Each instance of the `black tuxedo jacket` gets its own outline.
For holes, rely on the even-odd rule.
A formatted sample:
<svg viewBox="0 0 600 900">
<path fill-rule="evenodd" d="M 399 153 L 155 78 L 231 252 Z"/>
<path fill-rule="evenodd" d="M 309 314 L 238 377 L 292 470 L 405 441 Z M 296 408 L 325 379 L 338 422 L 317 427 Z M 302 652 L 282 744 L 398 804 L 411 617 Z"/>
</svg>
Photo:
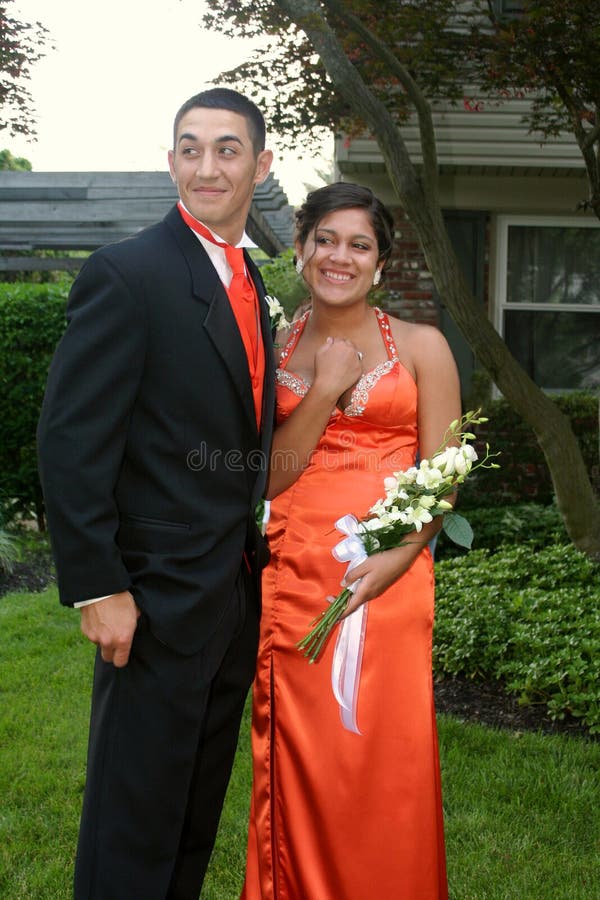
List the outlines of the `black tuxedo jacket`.
<svg viewBox="0 0 600 900">
<path fill-rule="evenodd" d="M 173 207 L 163 221 L 126 240 L 102 248 L 88 259 L 72 288 L 67 314 L 68 325 L 51 365 L 38 431 L 40 469 L 62 603 L 67 604 L 130 589 L 156 637 L 183 653 L 195 652 L 214 632 L 231 593 L 245 551 L 256 574 L 269 556 L 254 520 L 254 508 L 263 494 L 274 411 L 274 367 L 270 326 L 261 277 L 249 258 L 245 259 L 258 289 L 266 364 L 261 433 L 257 429 L 245 351 L 226 292 L 203 247 Z"/>
</svg>

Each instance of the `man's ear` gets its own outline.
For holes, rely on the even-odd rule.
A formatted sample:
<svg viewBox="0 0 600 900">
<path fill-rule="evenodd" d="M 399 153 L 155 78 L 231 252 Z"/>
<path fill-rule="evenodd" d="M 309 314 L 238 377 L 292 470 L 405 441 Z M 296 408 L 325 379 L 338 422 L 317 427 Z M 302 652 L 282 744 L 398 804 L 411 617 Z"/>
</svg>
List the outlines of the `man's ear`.
<svg viewBox="0 0 600 900">
<path fill-rule="evenodd" d="M 259 153 L 257 159 L 256 172 L 254 180 L 255 184 L 263 183 L 266 179 L 270 171 L 273 160 L 273 151 L 266 149 Z"/>
<path fill-rule="evenodd" d="M 169 149 L 168 154 L 168 162 L 171 178 L 174 184 L 177 184 L 174 163 L 174 151 Z"/>
</svg>

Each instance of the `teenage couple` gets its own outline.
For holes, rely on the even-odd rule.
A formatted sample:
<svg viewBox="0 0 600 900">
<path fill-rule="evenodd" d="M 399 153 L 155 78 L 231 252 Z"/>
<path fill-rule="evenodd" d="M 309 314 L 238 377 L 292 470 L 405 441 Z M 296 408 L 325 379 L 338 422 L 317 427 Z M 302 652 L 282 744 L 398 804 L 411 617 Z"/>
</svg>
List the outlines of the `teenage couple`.
<svg viewBox="0 0 600 900">
<path fill-rule="evenodd" d="M 317 664 L 309 666 L 295 645 L 338 588 L 344 569 L 332 556 L 335 520 L 349 511 L 362 516 L 381 494 L 384 476 L 434 452 L 460 408 L 457 372 L 445 340 L 435 328 L 404 323 L 367 304 L 367 295 L 389 264 L 394 236 L 393 217 L 369 189 L 339 182 L 312 192 L 296 214 L 296 256 L 310 302 L 308 311 L 273 340 L 263 282 L 246 248 L 253 247 L 245 228 L 255 186 L 266 179 L 272 162 L 262 115 L 253 103 L 235 91 L 216 87 L 191 97 L 176 114 L 169 166 L 180 200 L 160 223 L 91 255 L 74 283 L 68 303 L 68 324 L 51 366 L 38 431 L 40 466 L 62 604 L 80 608 L 82 632 L 97 645 L 86 782 L 75 871 L 75 900 L 198 900 L 212 848 L 235 751 L 243 706 L 253 678 L 253 784 L 244 897 L 248 900 L 361 900 L 369 896 L 435 900 L 447 897 L 440 786 L 431 675 L 432 563 L 427 543 L 438 528 L 434 519 L 417 542 L 367 558 L 347 579 L 358 583 L 349 610 L 368 608 L 358 699 L 360 734 L 344 725 L 331 689 L 332 639 Z M 256 524 L 256 507 L 262 497 L 272 500 L 266 541 Z"/>
</svg>

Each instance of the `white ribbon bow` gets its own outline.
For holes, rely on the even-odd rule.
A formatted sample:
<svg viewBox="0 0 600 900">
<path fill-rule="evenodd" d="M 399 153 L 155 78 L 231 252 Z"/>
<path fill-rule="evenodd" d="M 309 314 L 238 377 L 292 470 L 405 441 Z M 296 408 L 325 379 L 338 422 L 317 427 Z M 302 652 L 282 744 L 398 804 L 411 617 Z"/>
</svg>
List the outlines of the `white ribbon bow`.
<svg viewBox="0 0 600 900">
<path fill-rule="evenodd" d="M 341 624 L 334 652 L 331 675 L 333 692 L 340 707 L 340 716 L 345 729 L 361 735 L 357 722 L 357 706 L 367 615 L 367 604 L 363 603 L 358 609 L 344 619 Z M 347 536 L 332 549 L 332 554 L 336 560 L 348 563 L 345 575 L 369 557 L 358 535 L 362 529 L 354 515 L 349 514 L 339 519 L 335 524 L 335 528 Z M 354 594 L 360 583 L 360 579 L 347 587 Z"/>
</svg>

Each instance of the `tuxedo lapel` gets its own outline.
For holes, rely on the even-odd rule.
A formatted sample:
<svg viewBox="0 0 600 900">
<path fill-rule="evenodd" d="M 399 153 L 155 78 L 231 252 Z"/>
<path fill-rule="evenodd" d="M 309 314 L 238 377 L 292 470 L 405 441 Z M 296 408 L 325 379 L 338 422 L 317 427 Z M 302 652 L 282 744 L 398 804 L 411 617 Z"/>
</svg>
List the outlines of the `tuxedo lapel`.
<svg viewBox="0 0 600 900">
<path fill-rule="evenodd" d="M 275 364 L 274 360 L 272 327 L 265 296 L 264 285 L 257 266 L 254 263 L 248 253 L 245 253 L 246 263 L 251 277 L 256 287 L 259 303 L 261 331 L 265 355 L 265 372 L 262 411 L 261 420 L 263 424 L 263 433 L 265 424 L 272 422 L 274 407 Z"/>
<path fill-rule="evenodd" d="M 182 219 L 176 206 L 165 216 L 165 221 L 174 234 L 188 265 L 192 280 L 192 291 L 195 299 L 207 307 L 203 325 L 210 339 L 221 358 L 240 396 L 244 410 L 256 433 L 256 420 L 252 390 L 245 349 L 227 294 L 219 277 L 201 243 Z"/>
<path fill-rule="evenodd" d="M 246 262 L 249 272 L 256 287 L 258 295 L 261 321 L 261 327 L 265 356 L 265 369 L 261 421 L 262 425 L 260 438 L 261 442 L 260 448 L 264 459 L 268 460 L 270 452 L 274 420 L 275 394 L 275 362 L 271 322 L 265 297 L 264 285 L 258 269 L 246 252 Z M 254 502 L 256 504 L 263 494 L 266 481 L 266 466 L 261 478 L 256 479 Z"/>
</svg>

